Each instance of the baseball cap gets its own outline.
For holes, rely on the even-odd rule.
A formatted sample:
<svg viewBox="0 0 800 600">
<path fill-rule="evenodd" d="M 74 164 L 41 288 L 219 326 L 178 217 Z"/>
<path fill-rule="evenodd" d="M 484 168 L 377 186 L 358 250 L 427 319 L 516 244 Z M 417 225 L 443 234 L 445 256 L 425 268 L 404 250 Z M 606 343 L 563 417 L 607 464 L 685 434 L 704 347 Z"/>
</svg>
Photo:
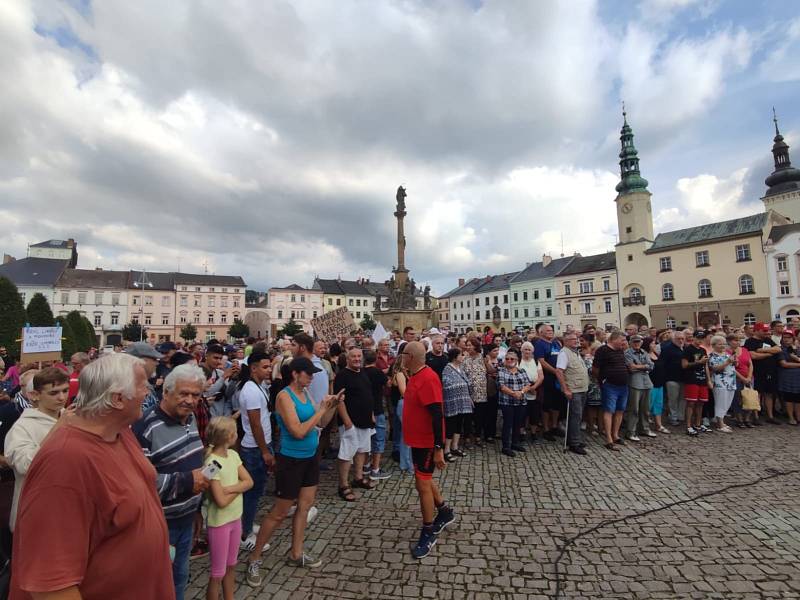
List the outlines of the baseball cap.
<svg viewBox="0 0 800 600">
<path fill-rule="evenodd" d="M 793 337 L 796 335 L 796 331 L 790 328 L 785 328 L 783 332 L 782 331 L 782 336 L 789 335 Z"/>
<path fill-rule="evenodd" d="M 172 350 L 177 350 L 177 346 L 175 342 L 167 341 L 168 342 L 163 342 L 158 348 L 159 353 L 160 352 L 165 353 Z"/>
<path fill-rule="evenodd" d="M 149 343 L 142 341 L 131 344 L 125 351 L 127 353 L 138 358 L 151 358 L 159 361 L 163 356 L 160 352 L 156 351 Z"/>
<path fill-rule="evenodd" d="M 637 334 L 632 336 L 631 335 L 630 342 L 639 342 L 643 341 L 644 338 L 640 335 Z"/>
<path fill-rule="evenodd" d="M 768 324 L 761 322 L 754 324 L 754 331 L 761 332 L 768 332 L 770 331 L 770 327 Z"/>
<path fill-rule="evenodd" d="M 323 370 L 314 365 L 311 360 L 305 357 L 296 357 L 290 363 L 291 372 L 304 372 L 310 375 L 313 375 Z"/>
<path fill-rule="evenodd" d="M 698 338 L 700 339 L 705 338 L 707 334 L 705 330 L 701 329 L 697 329 L 694 333 L 694 338 Z"/>
</svg>

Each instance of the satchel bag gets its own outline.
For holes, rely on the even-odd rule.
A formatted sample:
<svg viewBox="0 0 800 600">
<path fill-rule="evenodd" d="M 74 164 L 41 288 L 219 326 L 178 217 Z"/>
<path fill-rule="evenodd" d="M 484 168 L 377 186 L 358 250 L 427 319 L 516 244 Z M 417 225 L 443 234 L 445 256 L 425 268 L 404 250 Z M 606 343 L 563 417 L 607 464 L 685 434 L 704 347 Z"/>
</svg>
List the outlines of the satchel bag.
<svg viewBox="0 0 800 600">
<path fill-rule="evenodd" d="M 751 410 L 760 411 L 761 409 L 758 392 L 752 388 L 748 387 L 744 387 L 741 391 L 742 410 Z"/>
</svg>

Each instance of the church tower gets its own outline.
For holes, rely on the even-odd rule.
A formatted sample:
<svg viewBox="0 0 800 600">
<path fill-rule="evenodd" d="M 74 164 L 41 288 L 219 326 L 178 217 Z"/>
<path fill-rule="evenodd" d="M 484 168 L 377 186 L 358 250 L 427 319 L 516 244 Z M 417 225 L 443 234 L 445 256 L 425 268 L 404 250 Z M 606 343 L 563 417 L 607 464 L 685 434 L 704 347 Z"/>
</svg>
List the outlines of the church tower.
<svg viewBox="0 0 800 600">
<path fill-rule="evenodd" d="M 775 126 L 774 144 L 772 150 L 775 168 L 772 174 L 766 178 L 765 183 L 768 189 L 762 199 L 766 210 L 773 210 L 796 223 L 800 222 L 800 170 L 792 167 L 789 154 L 789 148 L 779 130 L 777 118 L 773 107 L 773 119 Z"/>
<path fill-rule="evenodd" d="M 616 187 L 618 194 L 615 200 L 617 207 L 617 218 L 619 231 L 618 244 L 625 244 L 644 239 L 649 241 L 653 241 L 653 226 L 650 193 L 647 189 L 648 182 L 640 175 L 638 153 L 634 145 L 632 129 L 627 122 L 627 116 L 623 107 L 623 125 L 620 136 L 621 144 L 621 150 L 619 154 L 621 180 Z"/>
</svg>

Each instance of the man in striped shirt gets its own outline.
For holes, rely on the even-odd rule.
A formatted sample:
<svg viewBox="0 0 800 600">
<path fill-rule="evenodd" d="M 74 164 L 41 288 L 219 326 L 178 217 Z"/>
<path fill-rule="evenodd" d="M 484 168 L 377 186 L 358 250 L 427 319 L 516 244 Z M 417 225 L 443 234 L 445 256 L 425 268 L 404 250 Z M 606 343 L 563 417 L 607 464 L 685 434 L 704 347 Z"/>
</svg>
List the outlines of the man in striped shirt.
<svg viewBox="0 0 800 600">
<path fill-rule="evenodd" d="M 172 566 L 176 600 L 183 600 L 189 571 L 189 556 L 192 546 L 194 517 L 200 506 L 203 492 L 210 484 L 201 474 L 204 450 L 201 442 L 193 412 L 205 389 L 206 380 L 202 369 L 194 365 L 186 364 L 174 368 L 164 380 L 164 395 L 161 403 L 134 424 L 133 431 L 140 443 L 146 457 L 157 470 L 157 489 L 162 505 L 169 532 L 170 543 L 175 549 L 175 557 Z"/>
</svg>

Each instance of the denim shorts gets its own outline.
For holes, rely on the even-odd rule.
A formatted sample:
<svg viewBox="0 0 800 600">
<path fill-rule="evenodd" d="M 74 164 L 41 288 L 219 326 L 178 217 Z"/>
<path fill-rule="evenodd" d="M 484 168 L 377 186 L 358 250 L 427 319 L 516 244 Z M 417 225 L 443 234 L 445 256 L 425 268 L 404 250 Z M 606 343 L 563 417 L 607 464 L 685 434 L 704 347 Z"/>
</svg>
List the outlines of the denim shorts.
<svg viewBox="0 0 800 600">
<path fill-rule="evenodd" d="M 380 414 L 375 417 L 375 423 L 374 427 L 375 431 L 371 438 L 371 452 L 375 454 L 381 454 L 384 452 L 386 444 L 386 418 L 385 414 Z"/>
<path fill-rule="evenodd" d="M 628 387 L 623 385 L 615 385 L 606 383 L 602 385 L 602 403 L 603 411 L 612 413 L 617 412 L 623 412 L 626 410 L 628 398 Z"/>
</svg>

